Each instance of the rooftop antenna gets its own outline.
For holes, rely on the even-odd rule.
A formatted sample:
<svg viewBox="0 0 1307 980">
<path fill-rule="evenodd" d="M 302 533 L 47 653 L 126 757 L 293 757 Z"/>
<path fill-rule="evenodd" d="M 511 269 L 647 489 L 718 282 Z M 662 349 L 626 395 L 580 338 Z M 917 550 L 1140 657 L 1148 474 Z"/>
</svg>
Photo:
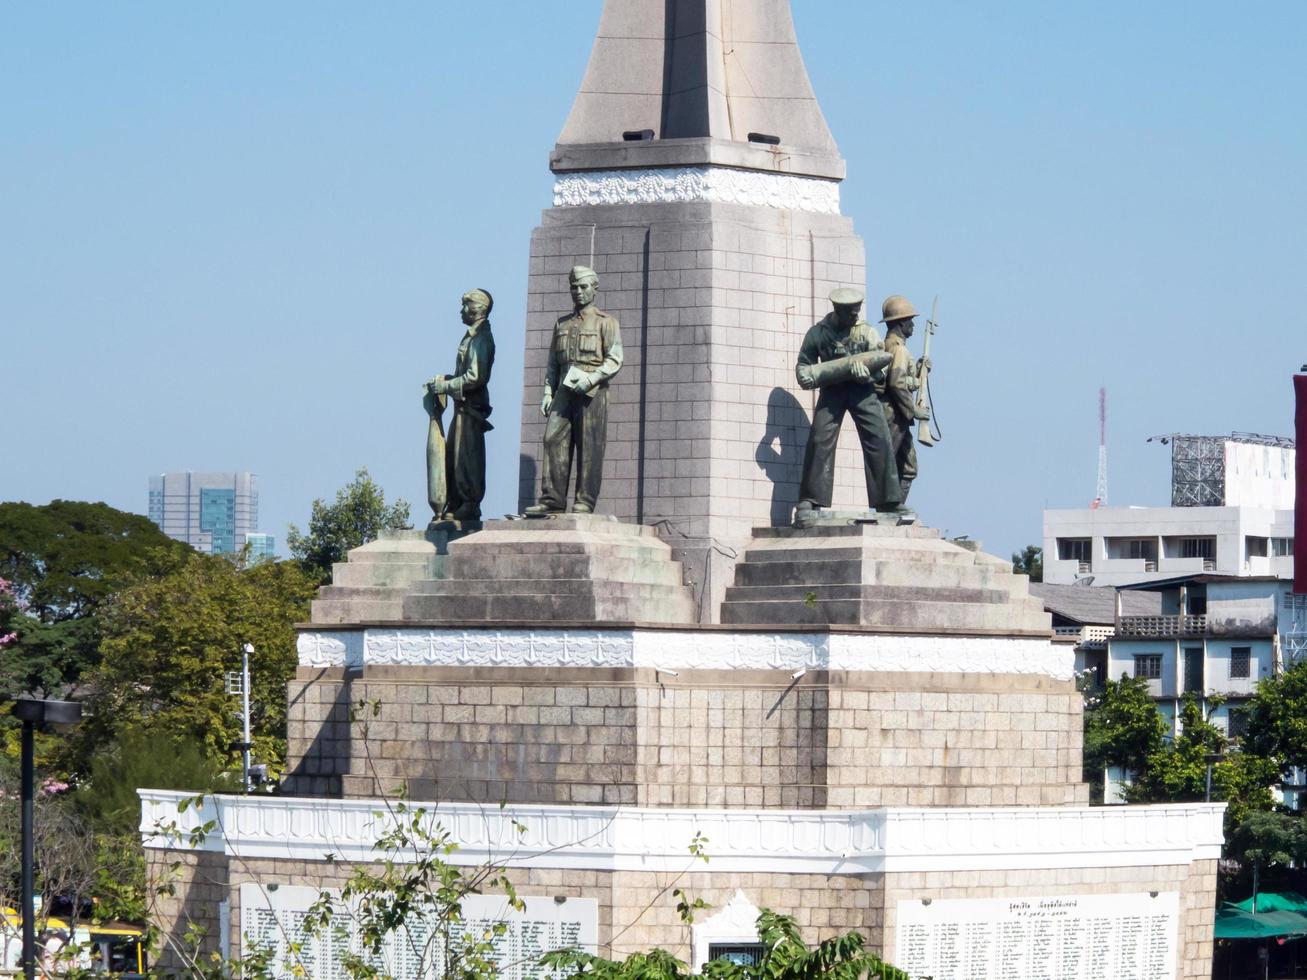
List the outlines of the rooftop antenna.
<svg viewBox="0 0 1307 980">
<path fill-rule="evenodd" d="M 1107 397 L 1105 387 L 1101 387 L 1099 393 L 1099 415 L 1100 437 L 1096 496 L 1091 505 L 1091 509 L 1097 509 L 1106 505 L 1108 501 L 1107 457 L 1106 440 Z"/>
</svg>

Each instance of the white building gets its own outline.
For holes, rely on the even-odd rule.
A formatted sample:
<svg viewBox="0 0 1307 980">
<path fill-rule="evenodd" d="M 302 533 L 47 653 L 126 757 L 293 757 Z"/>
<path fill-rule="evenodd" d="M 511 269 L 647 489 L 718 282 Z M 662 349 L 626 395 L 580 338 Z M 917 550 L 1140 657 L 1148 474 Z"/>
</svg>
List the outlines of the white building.
<svg viewBox="0 0 1307 980">
<path fill-rule="evenodd" d="M 1280 579 L 1293 578 L 1295 453 L 1291 440 L 1238 433 L 1228 437 L 1173 436 L 1162 439 L 1172 446 L 1172 507 L 1103 507 L 1044 511 L 1044 581 L 1054 584 L 1070 584 L 1091 576 L 1093 584 L 1116 586 L 1165 581 L 1182 576 L 1207 574 Z"/>
</svg>

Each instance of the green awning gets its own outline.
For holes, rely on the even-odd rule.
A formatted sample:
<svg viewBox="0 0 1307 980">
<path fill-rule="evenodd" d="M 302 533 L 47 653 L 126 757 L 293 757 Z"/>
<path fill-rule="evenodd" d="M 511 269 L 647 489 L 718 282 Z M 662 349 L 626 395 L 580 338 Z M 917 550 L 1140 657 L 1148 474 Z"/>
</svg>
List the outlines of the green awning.
<svg viewBox="0 0 1307 980">
<path fill-rule="evenodd" d="M 1307 916 L 1296 912 L 1282 910 L 1252 913 L 1227 905 L 1217 911 L 1215 922 L 1215 937 L 1219 939 L 1246 939 L 1288 937 L 1298 937 L 1307 935 Z M 1261 895 L 1258 899 L 1260 909 Z"/>
<path fill-rule="evenodd" d="M 1285 911 L 1307 913 L 1307 898 L 1296 892 L 1279 893 L 1273 892 L 1259 892 L 1256 896 L 1256 909 L 1258 913 L 1274 911 Z M 1253 898 L 1249 898 L 1239 902 L 1225 903 L 1229 906 L 1247 912 L 1252 912 Z"/>
</svg>

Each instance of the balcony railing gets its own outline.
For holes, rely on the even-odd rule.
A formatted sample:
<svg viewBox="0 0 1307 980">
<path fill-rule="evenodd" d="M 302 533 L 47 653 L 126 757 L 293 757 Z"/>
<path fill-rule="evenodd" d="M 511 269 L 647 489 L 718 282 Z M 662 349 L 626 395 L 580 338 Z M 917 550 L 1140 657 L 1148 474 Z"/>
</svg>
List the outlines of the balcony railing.
<svg viewBox="0 0 1307 980">
<path fill-rule="evenodd" d="M 1204 634 L 1207 627 L 1207 617 L 1200 615 L 1164 615 L 1162 616 L 1131 616 L 1121 617 L 1116 636 L 1125 636 L 1157 638 L 1198 635 Z"/>
<path fill-rule="evenodd" d="M 1072 637 L 1078 640 L 1080 646 L 1100 648 L 1105 646 L 1107 639 L 1114 634 L 1114 628 L 1110 626 L 1086 626 L 1080 627 L 1070 626 L 1054 627 L 1054 635 L 1061 637 Z"/>
</svg>

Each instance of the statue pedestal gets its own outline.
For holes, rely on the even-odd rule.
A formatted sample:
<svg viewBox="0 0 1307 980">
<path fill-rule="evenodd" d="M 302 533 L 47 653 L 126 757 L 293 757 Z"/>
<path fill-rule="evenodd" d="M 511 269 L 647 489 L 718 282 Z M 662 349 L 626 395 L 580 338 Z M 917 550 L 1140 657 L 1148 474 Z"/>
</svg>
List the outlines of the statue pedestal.
<svg viewBox="0 0 1307 980">
<path fill-rule="evenodd" d="M 831 518 L 806 528 L 756 528 L 745 555 L 735 568 L 735 584 L 727 588 L 721 616 L 722 624 L 781 625 L 847 625 L 929 632 L 936 635 L 958 634 L 1048 635 L 1052 626 L 1041 602 L 1028 594 L 1028 579 L 1012 573 L 1010 562 L 983 553 L 970 542 L 945 541 L 937 530 L 917 525 L 891 527 Z"/>
<path fill-rule="evenodd" d="M 570 625 L 623 624 L 687 624 L 696 621 L 695 600 L 682 582 L 681 567 L 653 528 L 621 522 L 610 516 L 565 514 L 537 520 L 493 520 L 470 525 L 434 524 L 424 531 L 389 532 L 377 541 L 350 552 L 348 561 L 334 566 L 332 585 L 324 588 L 313 606 L 313 624 L 373 623 L 384 622 L 470 626 L 494 624 Z"/>
</svg>

